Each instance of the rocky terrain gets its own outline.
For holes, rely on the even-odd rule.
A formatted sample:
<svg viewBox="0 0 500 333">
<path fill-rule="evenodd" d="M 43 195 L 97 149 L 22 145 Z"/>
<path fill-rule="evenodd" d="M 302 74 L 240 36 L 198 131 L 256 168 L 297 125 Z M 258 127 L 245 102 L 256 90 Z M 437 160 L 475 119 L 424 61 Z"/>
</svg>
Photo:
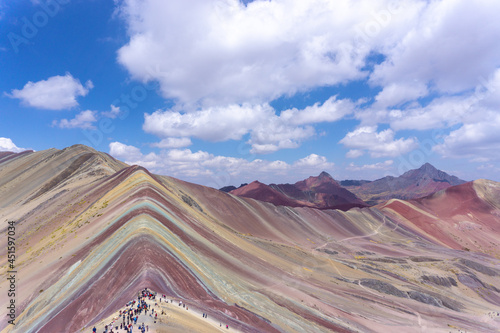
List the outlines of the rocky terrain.
<svg viewBox="0 0 500 333">
<path fill-rule="evenodd" d="M 242 197 L 251 198 L 279 205 L 294 207 L 312 207 L 322 209 L 336 209 L 347 210 L 354 207 L 365 207 L 368 205 L 343 187 L 326 172 L 322 172 L 319 176 L 313 177 L 291 184 L 272 184 L 268 185 L 255 181 L 250 184 L 233 189 L 229 193 Z"/>
<path fill-rule="evenodd" d="M 388 176 L 371 182 L 363 181 L 343 181 L 343 186 L 370 205 L 377 204 L 390 199 L 414 199 L 426 196 L 449 187 L 462 184 L 466 182 L 454 176 L 451 176 L 427 163 L 416 169 L 410 170 L 398 177 Z"/>
<path fill-rule="evenodd" d="M 8 221 L 16 221 L 17 310 L 16 326 L 6 324 L 7 307 L 0 308 L 2 332 L 90 332 L 93 325 L 102 330 L 104 324 L 115 320 L 121 309 L 146 287 L 188 306 L 189 312 L 170 305 L 157 306 L 166 311 L 156 323 L 148 322 L 150 332 L 215 332 L 219 331 L 258 332 L 494 332 L 500 331 L 500 246 L 500 183 L 482 180 L 452 186 L 424 198 L 408 200 L 392 199 L 371 207 L 356 207 L 346 211 L 276 204 L 239 196 L 165 176 L 154 175 L 142 167 L 130 166 L 85 146 L 78 145 L 63 149 L 0 155 L 0 200 L 1 238 L 6 239 Z M 303 193 L 310 193 L 313 200 L 304 200 L 299 191 L 292 195 L 281 187 L 269 188 L 290 198 L 314 204 L 331 202 L 316 194 L 336 186 L 332 182 L 321 190 L 324 174 L 294 186 Z M 0 290 L 3 300 L 8 288 L 6 246 L 0 248 Z M 208 313 L 206 321 L 200 316 Z"/>
</svg>

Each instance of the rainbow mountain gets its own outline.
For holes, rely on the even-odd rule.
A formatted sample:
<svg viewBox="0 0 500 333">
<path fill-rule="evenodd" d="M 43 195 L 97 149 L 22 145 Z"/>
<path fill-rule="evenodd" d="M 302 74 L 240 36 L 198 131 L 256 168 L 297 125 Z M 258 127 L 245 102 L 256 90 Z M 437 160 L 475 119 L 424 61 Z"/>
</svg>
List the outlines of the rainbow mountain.
<svg viewBox="0 0 500 333">
<path fill-rule="evenodd" d="M 16 325 L 8 324 L 8 310 L 4 305 L 1 310 L 0 332 L 89 332 L 111 318 L 142 289 L 147 288 L 189 305 L 189 311 L 167 310 L 167 319 L 150 326 L 150 332 L 216 332 L 229 330 L 217 323 L 227 324 L 232 332 L 492 332 L 500 331 L 500 318 L 496 315 L 500 305 L 500 183 L 480 180 L 450 187 L 420 199 L 406 200 L 392 199 L 371 207 L 342 210 L 281 206 L 154 174 L 139 166 L 129 166 L 89 147 L 77 145 L 68 148 L 0 155 L 0 202 L 1 238 L 7 239 L 7 221 L 14 221 L 16 228 Z M 0 251 L 1 294 L 3 300 L 9 287 L 7 249 L 3 245 Z M 215 325 L 196 314 L 207 313 Z"/>
</svg>

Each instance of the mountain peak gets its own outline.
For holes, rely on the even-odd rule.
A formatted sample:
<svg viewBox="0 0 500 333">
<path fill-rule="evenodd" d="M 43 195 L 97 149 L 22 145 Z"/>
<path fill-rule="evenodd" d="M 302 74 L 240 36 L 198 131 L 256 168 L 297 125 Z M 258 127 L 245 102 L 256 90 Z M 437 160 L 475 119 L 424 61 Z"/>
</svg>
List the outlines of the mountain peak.
<svg viewBox="0 0 500 333">
<path fill-rule="evenodd" d="M 88 152 L 96 154 L 100 153 L 93 148 L 82 144 L 75 144 L 73 145 L 65 148 L 61 150 L 65 152 L 71 151 L 82 152 Z"/>
<path fill-rule="evenodd" d="M 402 177 L 410 179 L 417 181 L 420 179 L 429 178 L 434 181 L 441 182 L 446 182 L 453 186 L 454 185 L 458 185 L 466 182 L 460 179 L 434 167 L 434 166 L 429 163 L 424 163 L 420 168 L 407 171 L 406 173 L 401 176 Z"/>
<path fill-rule="evenodd" d="M 431 168 L 435 169 L 435 167 L 433 165 L 428 162 L 424 163 L 420 168 Z"/>
<path fill-rule="evenodd" d="M 427 162 L 428 163 L 423 164 L 419 169 L 419 170 L 426 171 L 438 171 L 438 169 L 434 167 L 434 166 Z"/>
<path fill-rule="evenodd" d="M 434 167 L 434 166 L 429 163 L 424 164 L 418 168 L 410 170 L 404 173 L 401 177 L 415 179 L 413 180 L 419 179 L 426 176 L 431 178 L 442 179 L 443 179 L 450 176 L 449 175 L 442 171 Z"/>
<path fill-rule="evenodd" d="M 323 171 L 319 174 L 318 178 L 320 179 L 325 178 L 329 178 L 333 179 L 333 177 L 328 173 L 324 171 Z"/>
<path fill-rule="evenodd" d="M 413 169 L 406 172 L 402 175 L 398 177 L 394 177 L 388 176 L 363 185 L 359 188 L 351 188 L 352 192 L 367 202 L 374 204 L 393 198 L 404 199 L 412 199 L 426 196 L 430 194 L 444 189 L 448 187 L 465 183 L 465 181 L 458 178 L 436 168 L 429 163 L 425 163 L 417 169 Z"/>
<path fill-rule="evenodd" d="M 337 187 L 340 186 L 337 182 L 331 175 L 324 171 L 317 176 L 311 176 L 304 180 L 299 181 L 295 183 L 296 187 L 302 190 L 309 190 L 315 187 L 327 184 L 333 184 Z"/>
<path fill-rule="evenodd" d="M 239 196 L 251 198 L 272 203 L 278 206 L 305 207 L 311 207 L 323 209 L 331 208 L 347 210 L 353 207 L 363 207 L 367 205 L 352 193 L 342 187 L 335 181 L 331 175 L 324 171 L 317 176 L 312 176 L 306 179 L 293 184 L 273 184 L 267 185 L 258 181 L 254 181 L 247 185 L 230 191 L 231 194 Z"/>
</svg>

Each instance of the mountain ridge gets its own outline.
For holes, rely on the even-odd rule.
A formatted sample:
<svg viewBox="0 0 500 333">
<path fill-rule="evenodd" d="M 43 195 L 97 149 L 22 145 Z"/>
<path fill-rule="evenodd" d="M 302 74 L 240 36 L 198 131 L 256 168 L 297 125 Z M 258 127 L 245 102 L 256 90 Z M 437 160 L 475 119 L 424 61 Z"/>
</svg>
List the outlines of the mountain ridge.
<svg viewBox="0 0 500 333">
<path fill-rule="evenodd" d="M 311 176 L 294 184 L 271 184 L 267 185 L 257 181 L 233 190 L 228 193 L 235 195 L 272 203 L 278 206 L 303 207 L 309 207 L 323 209 L 337 209 L 346 210 L 355 207 L 365 207 L 367 205 L 355 195 L 344 188 L 330 175 L 324 171 L 317 176 Z"/>
<path fill-rule="evenodd" d="M 369 204 L 378 204 L 384 201 L 396 198 L 399 199 L 413 199 L 426 196 L 449 187 L 466 183 L 466 181 L 460 179 L 436 168 L 429 163 L 425 163 L 419 168 L 410 170 L 398 177 L 388 176 L 366 183 L 357 186 L 353 185 L 345 187 Z"/>
<path fill-rule="evenodd" d="M 331 175 L 324 171 L 317 176 L 311 176 L 306 179 L 298 181 L 293 184 L 264 184 L 257 181 L 259 189 L 255 184 L 251 186 L 229 187 L 224 188 L 226 192 L 239 196 L 247 197 L 280 205 L 295 207 L 311 207 L 323 209 L 347 209 L 355 207 L 362 207 L 368 205 L 375 205 L 391 199 L 413 199 L 427 196 L 448 187 L 462 184 L 467 182 L 436 168 L 428 162 L 416 169 L 412 169 L 397 177 L 387 176 L 373 181 L 361 180 L 351 180 L 337 181 Z M 339 188 L 347 190 L 342 192 Z"/>
<path fill-rule="evenodd" d="M 323 331 L 350 332 L 355 331 L 404 332 L 421 331 L 423 321 L 428 331 L 449 331 L 449 321 L 467 331 L 490 332 L 499 326 L 496 320 L 476 320 L 500 306 L 500 292 L 495 286 L 500 274 L 500 183 L 481 180 L 451 187 L 427 197 L 408 201 L 393 199 L 381 205 L 344 211 L 306 207 L 277 206 L 253 199 L 231 195 L 215 189 L 151 173 L 146 168 L 118 163 L 101 154 L 79 159 L 93 151 L 74 146 L 57 155 L 58 149 L 28 154 L 0 163 L 0 218 L 16 222 L 16 267 L 23 277 L 17 281 L 16 305 L 18 303 L 16 327 L 0 321 L 1 332 L 67 332 L 90 331 L 95 325 L 100 332 L 114 320 L 127 302 L 137 298 L 137 292 L 147 287 L 175 303 L 160 302 L 170 316 L 159 316 L 158 323 L 149 322 L 150 330 L 179 333 L 199 330 L 218 331 L 220 323 L 228 324 L 232 331 L 243 332 Z M 64 178 L 30 201 L 25 200 L 74 164 Z M 313 177 L 306 184 L 308 189 L 325 183 Z M 8 266 L 0 261 L 0 274 L 5 274 Z M 200 319 L 205 312 L 216 324 Z M 9 280 L 2 279 L 0 289 L 7 289 Z M 174 313 L 181 301 L 187 308 Z M 6 316 L 8 308 L 1 307 L 0 316 Z M 0 257 L 6 258 L 4 246 Z"/>
</svg>

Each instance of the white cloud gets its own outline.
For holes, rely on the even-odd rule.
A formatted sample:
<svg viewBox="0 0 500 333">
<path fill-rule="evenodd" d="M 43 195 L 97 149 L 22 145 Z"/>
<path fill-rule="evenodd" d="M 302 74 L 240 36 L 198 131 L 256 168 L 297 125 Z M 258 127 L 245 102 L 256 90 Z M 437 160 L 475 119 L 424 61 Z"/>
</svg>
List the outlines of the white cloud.
<svg viewBox="0 0 500 333">
<path fill-rule="evenodd" d="M 270 118 L 274 117 L 274 111 L 268 104 L 260 105 L 246 105 L 232 105 L 225 107 L 212 107 L 189 113 L 182 113 L 175 111 L 163 111 L 159 110 L 151 114 L 145 114 L 144 130 L 159 137 L 194 137 L 215 142 L 219 141 L 234 140 L 239 140 L 254 127 Z"/>
<path fill-rule="evenodd" d="M 10 94 L 5 94 L 10 97 L 19 99 L 28 106 L 37 108 L 55 110 L 68 109 L 78 105 L 76 98 L 79 96 L 85 96 L 93 86 L 92 82 L 89 79 L 83 87 L 79 80 L 74 78 L 69 72 L 64 76 L 54 76 L 47 79 L 36 82 L 29 81 L 21 90 L 13 89 Z"/>
<path fill-rule="evenodd" d="M 300 142 L 314 135 L 315 131 L 313 127 L 309 126 L 303 127 L 294 127 L 283 124 L 280 118 L 274 117 L 263 123 L 258 125 L 255 129 L 252 130 L 250 139 L 247 143 L 251 144 L 252 147 L 250 151 L 251 153 L 262 154 L 272 153 L 281 149 L 290 148 L 296 148 L 300 146 Z"/>
<path fill-rule="evenodd" d="M 489 172 L 492 174 L 497 174 L 500 172 L 500 168 L 498 165 L 490 163 L 489 163 L 478 166 L 476 169 L 480 172 L 481 172 L 481 178 L 485 178 L 483 172 Z"/>
<path fill-rule="evenodd" d="M 372 126 L 382 123 L 389 124 L 392 129 L 396 131 L 408 129 L 419 130 L 425 130 L 449 127 L 455 125 L 464 121 L 466 117 L 470 117 L 472 108 L 477 100 L 475 97 L 467 96 L 447 96 L 436 98 L 425 106 L 415 103 L 410 104 L 403 109 L 390 109 L 377 107 L 377 103 L 365 109 L 360 109 L 356 111 L 356 118 L 361 120 L 361 126 Z"/>
<path fill-rule="evenodd" d="M 55 127 L 71 129 L 73 128 L 90 129 L 95 129 L 94 123 L 97 121 L 97 111 L 86 110 L 77 114 L 74 119 L 67 120 L 69 119 L 61 119 L 60 121 L 54 120 L 52 124 Z"/>
<path fill-rule="evenodd" d="M 17 147 L 14 143 L 10 138 L 0 137 L 0 151 L 8 151 L 18 153 L 26 150 L 28 149 Z"/>
<path fill-rule="evenodd" d="M 118 142 L 112 142 L 108 145 L 110 149 L 109 154 L 116 158 L 121 160 L 130 165 L 139 165 L 144 167 L 153 169 L 158 166 L 158 162 L 161 162 L 156 154 L 152 153 L 145 155 L 141 153 L 140 149 L 134 146 L 128 145 Z"/>
<path fill-rule="evenodd" d="M 245 135 L 250 134 L 250 138 L 247 143 L 252 146 L 251 153 L 260 154 L 272 153 L 281 149 L 297 148 L 305 140 L 316 134 L 314 127 L 309 125 L 324 122 L 333 122 L 353 112 L 355 104 L 349 100 L 337 100 L 334 95 L 322 104 L 317 103 L 300 110 L 296 108 L 282 111 L 280 115 L 276 115 L 276 111 L 268 104 L 252 105 L 248 104 L 240 105 L 230 105 L 226 107 L 210 107 L 187 113 L 169 110 L 164 111 L 159 110 L 151 114 L 146 114 L 143 129 L 147 132 L 163 138 L 183 137 L 184 139 L 182 147 L 187 145 L 187 138 L 192 137 L 213 141 L 241 140 Z M 177 148 L 174 146 L 165 146 L 161 148 Z"/>
<path fill-rule="evenodd" d="M 120 107 L 118 107 L 114 105 L 110 105 L 110 111 L 101 112 L 101 115 L 105 117 L 113 119 L 117 118 L 120 114 L 121 112 Z"/>
<path fill-rule="evenodd" d="M 382 178 L 382 177 L 390 175 L 395 176 L 400 175 L 395 172 L 394 160 L 387 160 L 385 161 L 360 165 L 351 163 L 345 167 L 342 171 L 342 175 L 343 179 L 360 179 L 373 180 Z"/>
<path fill-rule="evenodd" d="M 481 77 L 488 77 L 500 64 L 500 44 L 493 41 L 500 40 L 500 24 L 495 13 L 500 12 L 500 2 L 492 0 L 471 1 L 463 0 L 420 2 L 425 5 L 419 13 L 417 21 L 409 22 L 408 27 L 404 31 L 404 36 L 392 44 L 386 43 L 384 49 L 386 61 L 376 67 L 371 77 L 372 83 L 386 87 L 396 83 L 417 81 L 421 85 L 431 85 L 433 90 L 446 93 L 455 93 L 465 91 L 474 87 L 479 83 Z"/>
<path fill-rule="evenodd" d="M 167 148 L 181 148 L 189 146 L 192 144 L 190 138 L 182 137 L 183 138 L 168 137 L 170 138 L 163 139 L 159 142 L 157 143 L 153 143 L 152 146 L 164 149 Z"/>
<path fill-rule="evenodd" d="M 413 23 L 422 5 L 417 1 L 409 1 L 401 4 L 396 10 L 393 1 L 385 0 L 334 1 L 320 0 L 289 0 L 253 1 L 244 6 L 239 0 L 194 0 L 179 2 L 156 0 L 125 0 L 120 8 L 121 15 L 128 25 L 129 42 L 118 51 L 118 61 L 127 68 L 133 78 L 143 81 L 159 81 L 163 96 L 176 99 L 182 104 L 200 103 L 204 106 L 250 103 L 259 104 L 270 101 L 284 94 L 291 95 L 298 91 L 306 91 L 318 86 L 328 86 L 366 77 L 368 73 L 362 70 L 366 57 L 372 51 L 382 49 L 387 44 L 392 45 L 410 29 L 404 27 L 409 23 Z M 378 22 L 387 14 L 391 17 L 384 22 Z M 375 34 L 370 31 L 374 24 L 378 30 Z"/>
<path fill-rule="evenodd" d="M 213 157 L 212 155 L 206 152 L 200 151 L 194 153 L 189 149 L 180 150 L 178 149 L 172 149 L 174 150 L 169 150 L 166 155 L 167 156 L 173 161 L 178 162 L 201 162 L 206 161 Z"/>
<path fill-rule="evenodd" d="M 347 169 L 353 171 L 375 170 L 388 170 L 392 167 L 393 163 L 393 160 L 385 160 L 387 161 L 371 164 L 367 164 L 359 166 L 360 165 L 355 165 L 354 163 L 350 163 Z"/>
<path fill-rule="evenodd" d="M 348 133 L 340 142 L 349 148 L 366 151 L 370 152 L 371 157 L 375 158 L 391 156 L 392 157 L 404 154 L 418 147 L 417 140 L 413 138 L 404 139 L 402 138 L 395 140 L 395 132 L 391 129 L 387 129 L 377 133 L 377 126 L 370 126 L 372 127 L 365 126 Z"/>
<path fill-rule="evenodd" d="M 394 130 L 414 129 L 419 130 L 425 130 L 452 126 L 464 121 L 470 111 L 473 104 L 474 100 L 470 98 L 460 97 L 444 97 L 437 98 L 425 107 L 417 106 L 407 108 L 406 110 L 392 110 L 388 115 L 388 121 Z"/>
<path fill-rule="evenodd" d="M 476 86 L 474 90 L 457 96 L 453 96 L 446 95 L 434 98 L 429 104 L 422 106 L 417 103 L 412 103 L 403 109 L 390 109 L 379 107 L 377 103 L 365 109 L 360 109 L 356 110 L 356 118 L 360 119 L 362 126 L 369 126 L 380 123 L 387 123 L 395 131 L 410 129 L 415 130 L 427 130 L 441 128 L 446 128 L 460 124 L 468 124 L 475 123 L 484 119 L 484 114 L 490 111 L 497 110 L 500 106 L 500 95 L 494 92 L 500 91 L 500 69 L 497 69 L 488 80 L 484 80 Z"/>
<path fill-rule="evenodd" d="M 410 84 L 406 83 L 393 83 L 384 87 L 382 91 L 376 96 L 376 106 L 381 107 L 387 107 L 396 105 L 422 97 L 428 95 L 428 90 L 425 84 L 414 83 Z"/>
<path fill-rule="evenodd" d="M 369 109 L 357 111 L 356 115 L 362 122 L 362 128 L 374 128 L 366 124 L 379 123 L 388 123 L 392 130 L 396 131 L 409 129 L 414 130 L 420 130 L 443 129 L 443 134 L 447 128 L 453 128 L 450 133 L 443 135 L 444 142 L 434 146 L 433 150 L 439 153 L 443 158 L 467 158 L 473 162 L 484 162 L 497 158 L 500 145 L 500 137 L 497 130 L 500 126 L 499 114 L 500 102 L 498 91 L 500 91 L 500 69 L 497 69 L 490 77 L 477 85 L 473 91 L 455 96 L 446 96 L 437 97 L 424 107 L 418 104 L 409 105 L 406 109 L 395 110 L 381 109 L 377 110 Z"/>
<path fill-rule="evenodd" d="M 492 0 L 442 0 L 438 1 L 348 0 L 287 0 L 253 1 L 246 6 L 239 0 L 189 0 L 182 2 L 155 0 L 122 0 L 118 12 L 127 23 L 129 40 L 118 52 L 118 60 L 129 72 L 132 78 L 143 82 L 158 81 L 163 96 L 174 100 L 175 106 L 170 110 L 161 110 L 145 115 L 144 130 L 163 139 L 155 147 L 186 148 L 193 138 L 211 141 L 244 140 L 251 145 L 251 153 L 262 154 L 299 147 L 304 141 L 316 137 L 319 123 L 339 121 L 354 112 L 361 123 L 357 129 L 353 129 L 339 142 L 350 149 L 345 157 L 356 158 L 368 153 L 372 157 L 396 156 L 407 153 L 418 146 L 417 138 L 400 137 L 398 130 L 454 129 L 435 150 L 444 157 L 467 156 L 476 161 L 490 159 L 497 140 L 490 124 L 496 124 L 494 117 L 484 119 L 484 115 L 497 112 L 500 106 L 500 94 L 491 92 L 491 88 L 500 89 L 500 43 L 500 26 L 496 14 L 500 9 L 500 2 Z M 317 87 L 331 87 L 364 79 L 379 92 L 375 98 L 364 103 L 333 98 L 299 110 L 294 108 L 278 112 L 269 105 L 279 96 L 292 96 L 297 92 L 313 91 Z M 219 162 L 234 166 L 240 162 L 229 158 L 221 158 Z M 383 123 L 389 125 L 389 129 L 377 131 Z M 489 80 L 487 92 L 482 83 Z"/>
<path fill-rule="evenodd" d="M 362 150 L 352 149 L 346 153 L 346 157 L 349 158 L 357 158 L 364 155 L 364 152 Z"/>
<path fill-rule="evenodd" d="M 491 76 L 488 80 L 485 79 L 480 82 L 476 88 L 473 97 L 483 106 L 487 108 L 494 109 L 500 107 L 500 94 L 498 93 L 500 90 L 500 68 L 498 68 Z"/>
<path fill-rule="evenodd" d="M 328 161 L 326 157 L 315 154 L 310 154 L 310 155 L 298 160 L 294 162 L 293 167 L 300 169 L 303 171 L 311 169 L 316 170 L 316 171 L 321 170 L 321 171 L 331 169 L 334 167 L 334 163 Z"/>
<path fill-rule="evenodd" d="M 289 181 L 301 176 L 309 176 L 325 170 L 331 170 L 335 164 L 328 161 L 325 157 L 314 154 L 309 155 L 290 164 L 281 160 L 269 161 L 260 159 L 248 160 L 241 158 L 214 155 L 201 150 L 194 152 L 189 149 L 177 149 L 163 150 L 159 153 L 142 154 L 139 148 L 118 142 L 112 142 L 109 146 L 111 155 L 130 164 L 141 165 L 156 173 L 194 181 L 216 187 L 220 187 L 232 183 L 236 184 L 241 181 L 252 181 L 258 179 L 262 181 L 276 182 L 280 179 Z M 221 174 L 224 181 L 220 182 Z"/>
<path fill-rule="evenodd" d="M 295 108 L 281 112 L 280 117 L 283 121 L 293 125 L 300 125 L 327 122 L 333 122 L 338 120 L 351 113 L 355 110 L 356 105 L 349 100 L 345 99 L 337 101 L 336 96 L 332 96 L 322 104 L 317 103 L 312 106 L 309 106 L 302 110 L 299 110 Z"/>
<path fill-rule="evenodd" d="M 438 152 L 441 156 L 449 158 L 468 158 L 482 162 L 492 160 L 499 160 L 500 144 L 500 115 L 497 111 L 484 114 L 482 120 L 472 123 L 465 124 L 453 131 L 444 138 L 444 142 L 435 146 L 434 150 Z"/>
<path fill-rule="evenodd" d="M 113 142 L 109 144 L 110 152 L 109 150 L 110 155 L 111 155 L 119 159 L 121 159 L 125 161 L 131 161 L 140 159 L 142 156 L 140 149 L 134 146 L 128 145 L 118 142 Z"/>
<path fill-rule="evenodd" d="M 375 102 L 370 108 L 356 111 L 356 117 L 362 121 L 361 126 L 372 126 L 382 123 L 389 124 L 392 130 L 396 131 L 408 129 L 417 130 L 445 129 L 455 126 L 451 133 L 444 138 L 444 142 L 433 149 L 445 157 L 468 158 L 472 161 L 484 161 L 495 157 L 495 151 L 498 147 L 498 137 L 493 129 L 497 122 L 496 118 L 487 115 L 498 113 L 500 102 L 499 94 L 493 92 L 500 90 L 500 44 L 491 42 L 500 38 L 500 25 L 494 13 L 500 9 L 500 3 L 493 1 L 472 2 L 463 0 L 429 2 L 419 13 L 418 18 L 404 34 L 403 38 L 396 40 L 393 45 L 387 44 L 381 51 L 385 56 L 385 61 L 376 67 L 370 77 L 370 83 L 383 89 L 376 98 Z M 423 106 L 415 102 L 419 97 L 431 97 L 429 104 Z M 390 110 L 386 108 L 406 102 L 411 102 L 399 110 Z"/>
</svg>

